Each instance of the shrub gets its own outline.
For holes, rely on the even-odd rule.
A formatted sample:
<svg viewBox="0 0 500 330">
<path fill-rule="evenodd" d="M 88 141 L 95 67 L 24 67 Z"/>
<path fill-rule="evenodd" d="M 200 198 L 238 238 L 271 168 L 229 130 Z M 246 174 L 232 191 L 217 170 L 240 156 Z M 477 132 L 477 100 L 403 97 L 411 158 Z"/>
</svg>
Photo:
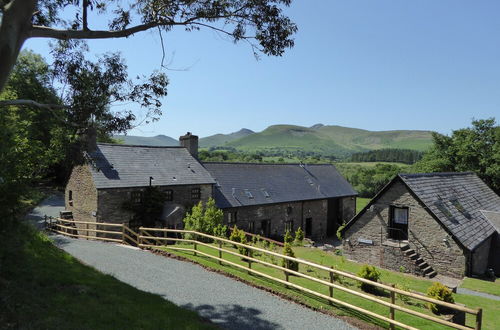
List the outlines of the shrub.
<svg viewBox="0 0 500 330">
<path fill-rule="evenodd" d="M 201 201 L 191 209 L 191 212 L 188 212 L 183 220 L 185 230 L 190 230 L 197 231 L 205 234 L 220 236 L 216 234 L 216 230 L 223 230 L 218 226 L 222 225 L 223 218 L 223 214 L 222 210 L 218 209 L 213 198 L 210 198 L 204 206 Z M 187 234 L 188 238 L 193 238 L 191 234 Z"/>
<path fill-rule="evenodd" d="M 290 231 L 287 230 L 284 237 L 284 243 L 292 244 L 292 243 L 294 239 Z"/>
<path fill-rule="evenodd" d="M 300 226 L 295 233 L 295 243 L 298 245 L 302 245 L 304 238 L 304 233 Z"/>
<path fill-rule="evenodd" d="M 359 273 L 358 271 L 358 276 L 371 281 L 376 282 L 380 279 L 381 274 L 374 266 L 364 265 L 363 266 Z M 376 287 L 367 283 L 360 283 L 360 286 L 363 291 L 371 293 L 377 293 L 377 290 L 378 291 Z"/>
<path fill-rule="evenodd" d="M 247 244 L 247 240 L 246 235 L 244 231 L 239 229 L 235 225 L 232 230 L 232 232 L 230 236 L 230 240 L 240 243 L 245 244 Z M 236 246 L 240 254 L 247 256 L 251 255 L 249 249 L 238 245 L 239 246 Z"/>
<path fill-rule="evenodd" d="M 286 259 L 283 258 L 282 263 L 282 267 L 295 271 L 298 271 L 299 267 L 298 263 L 299 262 Z M 295 255 L 290 244 L 291 243 L 285 243 L 283 250 L 283 254 L 290 257 L 295 257 Z"/>
<path fill-rule="evenodd" d="M 342 236 L 342 231 L 345 227 L 346 225 L 345 221 L 337 230 L 336 235 L 339 240 L 342 241 L 343 237 Z"/>
<path fill-rule="evenodd" d="M 448 287 L 436 281 L 433 285 L 428 288 L 427 292 L 427 296 L 433 298 L 437 300 L 443 301 L 451 303 L 454 303 L 454 299 L 451 291 Z M 435 314 L 448 314 L 451 312 L 449 308 L 432 303 L 428 303 L 429 309 Z"/>
<path fill-rule="evenodd" d="M 228 228 L 226 225 L 218 224 L 214 229 L 214 236 L 220 237 L 223 238 L 227 238 L 227 234 Z"/>
</svg>

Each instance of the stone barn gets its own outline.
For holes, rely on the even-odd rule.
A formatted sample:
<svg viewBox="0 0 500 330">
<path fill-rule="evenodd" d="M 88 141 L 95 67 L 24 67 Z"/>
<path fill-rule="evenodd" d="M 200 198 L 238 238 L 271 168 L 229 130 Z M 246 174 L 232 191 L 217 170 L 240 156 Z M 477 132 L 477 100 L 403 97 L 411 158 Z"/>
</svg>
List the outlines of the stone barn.
<svg viewBox="0 0 500 330">
<path fill-rule="evenodd" d="M 341 176 L 333 165 L 329 164 L 308 165 L 302 164 L 271 164 L 249 163 L 204 163 L 205 167 L 216 181 L 214 192 L 215 199 L 218 207 L 224 211 L 225 222 L 231 226 L 236 225 L 245 231 L 281 240 L 286 231 L 295 231 L 300 227 L 304 230 L 306 237 L 316 240 L 335 235 L 338 227 L 354 216 L 357 194 L 349 183 Z"/>
<path fill-rule="evenodd" d="M 397 176 L 376 195 L 365 208 L 350 221 L 342 231 L 344 255 L 353 260 L 395 270 L 433 277 L 436 273 L 458 278 L 473 274 L 482 275 L 491 267 L 499 274 L 499 258 L 500 198 L 473 173 L 457 173 L 401 174 Z"/>
<path fill-rule="evenodd" d="M 166 199 L 164 205 L 162 217 L 158 220 L 162 226 L 168 224 L 180 226 L 186 210 L 200 201 L 207 201 L 212 195 L 214 180 L 207 171 L 191 154 L 186 147 L 167 147 L 133 146 L 114 144 L 98 144 L 93 152 L 88 153 L 87 164 L 74 167 L 66 188 L 65 197 L 66 210 L 72 211 L 74 220 L 92 222 L 125 223 L 135 228 L 133 214 L 124 208 L 124 203 L 129 202 L 138 204 L 143 202 L 144 192 L 148 186 L 155 186 L 165 193 Z"/>
<path fill-rule="evenodd" d="M 226 224 L 235 225 L 247 231 L 269 237 L 282 238 L 286 230 L 294 231 L 301 226 L 309 238 L 317 239 L 335 235 L 338 227 L 355 214 L 356 193 L 350 185 L 337 171 L 333 165 L 229 163 L 199 163 L 198 158 L 198 137 L 189 133 L 180 137 L 180 147 L 160 147 L 89 143 L 92 152 L 86 153 L 86 164 L 74 167 L 66 188 L 65 199 L 66 211 L 71 211 L 75 220 L 90 222 L 124 223 L 135 229 L 139 224 L 132 213 L 123 206 L 127 203 L 139 204 L 144 202 L 144 193 L 148 186 L 158 187 L 166 196 L 162 215 L 155 226 L 182 228 L 184 215 L 195 204 L 213 197 L 223 211 Z"/>
</svg>

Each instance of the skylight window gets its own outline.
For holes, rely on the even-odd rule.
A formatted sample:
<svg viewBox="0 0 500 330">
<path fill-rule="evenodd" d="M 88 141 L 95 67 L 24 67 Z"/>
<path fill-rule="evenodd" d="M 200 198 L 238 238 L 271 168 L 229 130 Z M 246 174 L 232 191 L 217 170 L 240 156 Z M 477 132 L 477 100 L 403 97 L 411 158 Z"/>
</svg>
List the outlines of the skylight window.
<svg viewBox="0 0 500 330">
<path fill-rule="evenodd" d="M 243 190 L 245 191 L 245 195 L 250 199 L 253 199 L 254 197 L 251 192 L 247 189 Z"/>
<path fill-rule="evenodd" d="M 266 191 L 268 190 L 262 189 L 262 192 L 266 198 L 270 198 L 271 197 L 269 193 Z"/>
</svg>

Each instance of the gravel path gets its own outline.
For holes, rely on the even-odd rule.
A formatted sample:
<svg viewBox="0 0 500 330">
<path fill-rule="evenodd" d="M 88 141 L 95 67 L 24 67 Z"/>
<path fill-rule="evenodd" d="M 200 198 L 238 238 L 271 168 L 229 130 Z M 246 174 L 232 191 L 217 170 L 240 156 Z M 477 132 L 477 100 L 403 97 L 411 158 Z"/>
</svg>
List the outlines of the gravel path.
<svg viewBox="0 0 500 330">
<path fill-rule="evenodd" d="M 93 267 L 141 290 L 157 294 L 178 305 L 195 311 L 206 318 L 226 329 L 245 330 L 276 329 L 357 329 L 343 321 L 301 306 L 222 275 L 206 270 L 200 266 L 190 263 L 163 257 L 135 248 L 102 242 L 74 239 L 52 234 L 55 244 L 83 262 Z M 43 212 L 58 213 L 60 205 L 55 198 L 48 201 L 33 211 L 33 215 L 43 219 Z"/>
<path fill-rule="evenodd" d="M 457 288 L 457 293 L 460 294 L 464 294 L 477 296 L 486 298 L 494 300 L 500 301 L 500 296 L 495 295 L 481 292 L 468 289 L 464 288 Z"/>
</svg>

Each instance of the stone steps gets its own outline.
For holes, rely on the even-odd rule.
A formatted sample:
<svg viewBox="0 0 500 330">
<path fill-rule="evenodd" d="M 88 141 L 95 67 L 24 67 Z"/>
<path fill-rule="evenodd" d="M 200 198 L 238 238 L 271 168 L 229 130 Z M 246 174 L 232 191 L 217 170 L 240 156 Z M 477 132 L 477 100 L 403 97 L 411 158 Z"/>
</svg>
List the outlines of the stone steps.
<svg viewBox="0 0 500 330">
<path fill-rule="evenodd" d="M 437 273 L 419 254 L 407 244 L 405 244 L 405 245 L 401 247 L 401 251 L 405 254 L 405 256 L 412 260 L 417 267 L 421 270 L 425 277 L 431 278 L 436 277 Z"/>
</svg>

